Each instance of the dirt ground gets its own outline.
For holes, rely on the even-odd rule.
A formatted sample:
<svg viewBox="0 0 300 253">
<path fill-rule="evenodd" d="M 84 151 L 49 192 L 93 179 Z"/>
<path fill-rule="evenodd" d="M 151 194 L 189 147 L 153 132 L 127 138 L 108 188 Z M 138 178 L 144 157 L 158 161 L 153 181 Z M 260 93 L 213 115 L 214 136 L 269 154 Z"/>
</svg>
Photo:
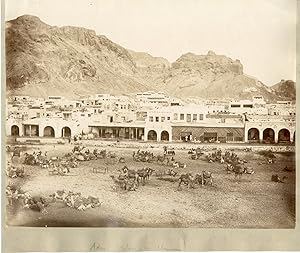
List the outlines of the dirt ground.
<svg viewBox="0 0 300 253">
<path fill-rule="evenodd" d="M 14 179 L 7 178 L 7 182 L 13 182 L 19 185 L 33 196 L 38 195 L 46 197 L 58 190 L 81 192 L 83 196 L 91 195 L 99 198 L 102 203 L 100 207 L 83 211 L 79 211 L 68 207 L 62 202 L 52 202 L 46 209 L 48 213 L 41 213 L 30 210 L 13 207 L 7 207 L 7 224 L 22 226 L 72 226 L 101 227 L 105 226 L 114 227 L 172 227 L 217 228 L 295 228 L 295 170 L 291 172 L 282 171 L 285 166 L 295 169 L 295 153 L 275 153 L 276 159 L 275 164 L 268 164 L 265 157 L 254 152 L 234 151 L 242 158 L 248 161 L 247 166 L 252 167 L 256 173 L 250 175 L 245 173 L 240 180 L 232 174 L 226 174 L 225 166 L 219 163 L 208 163 L 205 159 L 191 160 L 186 150 L 176 150 L 175 160 L 187 163 L 187 168 L 178 170 L 179 174 L 189 172 L 195 174 L 205 170 L 213 172 L 214 186 L 197 186 L 193 190 L 182 185 L 182 190 L 178 189 L 178 181 L 171 182 L 170 177 L 166 176 L 162 178 L 153 175 L 145 185 L 140 187 L 135 191 L 117 191 L 113 189 L 114 183 L 109 175 L 118 175 L 118 169 L 126 165 L 131 169 L 150 167 L 156 171 L 168 169 L 169 167 L 155 163 L 134 162 L 132 158 L 133 148 L 122 149 L 115 147 L 106 147 L 107 150 L 113 151 L 119 156 L 125 157 L 126 163 L 122 164 L 118 163 L 110 165 L 108 173 L 93 173 L 91 168 L 104 166 L 104 160 L 97 160 L 80 162 L 78 168 L 72 168 L 69 176 L 49 175 L 48 171 L 37 166 L 25 166 L 26 177 Z M 60 156 L 72 150 L 73 146 L 68 145 L 37 145 L 27 146 L 26 152 L 31 152 L 35 150 L 48 151 L 48 156 Z M 284 183 L 276 183 L 271 181 L 272 174 L 288 177 Z M 162 146 L 152 150 L 156 155 L 164 153 Z M 18 164 L 22 163 L 22 159 L 15 158 L 14 163 Z M 94 150 L 93 145 L 89 149 Z"/>
</svg>

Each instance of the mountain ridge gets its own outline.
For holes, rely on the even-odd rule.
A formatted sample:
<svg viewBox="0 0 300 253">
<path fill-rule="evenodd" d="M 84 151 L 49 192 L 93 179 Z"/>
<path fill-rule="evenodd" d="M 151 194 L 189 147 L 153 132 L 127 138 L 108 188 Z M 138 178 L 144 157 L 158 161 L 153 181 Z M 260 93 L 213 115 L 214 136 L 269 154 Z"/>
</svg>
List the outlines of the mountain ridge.
<svg viewBox="0 0 300 253">
<path fill-rule="evenodd" d="M 145 52 L 137 52 L 125 48 L 113 42 L 103 35 L 97 35 L 94 30 L 79 27 L 67 26 L 58 27 L 48 25 L 35 16 L 25 15 L 6 22 L 6 72 L 7 94 L 13 94 L 32 95 L 45 97 L 54 93 L 70 97 L 86 94 L 97 93 L 110 93 L 114 95 L 141 92 L 149 90 L 162 91 L 169 95 L 181 98 L 191 96 L 197 96 L 201 98 L 248 98 L 255 95 L 263 95 L 267 100 L 272 101 L 282 97 L 278 87 L 271 89 L 256 79 L 244 74 L 242 63 L 238 60 L 234 60 L 224 55 L 218 55 L 211 51 L 204 55 L 198 55 L 190 52 L 182 55 L 173 63 L 162 57 L 155 57 Z"/>
</svg>

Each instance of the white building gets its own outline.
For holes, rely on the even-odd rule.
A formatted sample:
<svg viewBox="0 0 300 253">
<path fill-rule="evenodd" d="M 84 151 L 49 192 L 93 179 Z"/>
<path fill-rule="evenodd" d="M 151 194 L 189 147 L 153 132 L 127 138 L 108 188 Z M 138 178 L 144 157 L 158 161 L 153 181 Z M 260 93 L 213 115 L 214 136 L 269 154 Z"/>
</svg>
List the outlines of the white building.
<svg viewBox="0 0 300 253">
<path fill-rule="evenodd" d="M 268 114 L 268 110 L 266 107 L 266 103 L 263 98 L 262 96 L 255 96 L 251 99 L 253 100 L 236 100 L 230 101 L 229 106 L 229 112 L 237 114 L 246 114 L 266 115 Z"/>
<path fill-rule="evenodd" d="M 136 96 L 136 100 L 142 107 L 144 106 L 159 107 L 164 106 L 168 106 L 170 103 L 170 98 L 162 92 L 161 92 L 147 91 L 149 92 L 139 93 Z"/>
</svg>

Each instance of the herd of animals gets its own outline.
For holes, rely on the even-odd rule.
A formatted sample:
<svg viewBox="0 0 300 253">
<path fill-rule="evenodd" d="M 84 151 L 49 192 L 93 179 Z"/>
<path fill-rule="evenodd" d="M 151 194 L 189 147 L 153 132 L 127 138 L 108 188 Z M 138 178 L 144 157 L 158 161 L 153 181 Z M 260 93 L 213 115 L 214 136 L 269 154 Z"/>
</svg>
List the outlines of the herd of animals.
<svg viewBox="0 0 300 253">
<path fill-rule="evenodd" d="M 165 146 L 163 154 L 155 155 L 151 152 L 138 150 L 132 154 L 133 161 L 137 163 L 147 163 L 148 166 L 138 169 L 130 169 L 126 165 L 117 170 L 118 175 L 109 175 L 113 183 L 112 190 L 129 191 L 136 191 L 139 187 L 147 184 L 152 176 L 159 178 L 169 177 L 173 179 L 172 182 L 178 182 L 178 190 L 182 190 L 182 185 L 186 185 L 189 188 L 195 188 L 197 185 L 202 186 L 207 185 L 214 186 L 213 173 L 205 170 L 194 175 L 190 172 L 180 173 L 181 169 L 186 170 L 186 164 L 175 160 L 176 155 L 174 150 L 168 150 Z M 60 157 L 49 157 L 47 153 L 37 152 L 21 154 L 20 150 L 9 148 L 8 153 L 11 153 L 11 161 L 8 162 L 6 173 L 9 178 L 25 177 L 25 165 L 38 166 L 43 169 L 47 169 L 50 175 L 59 175 L 64 176 L 71 173 L 72 168 L 78 167 L 81 162 L 93 160 L 103 159 L 104 173 L 108 172 L 108 166 L 112 164 L 125 163 L 126 161 L 124 157 L 118 157 L 116 154 L 106 150 L 99 150 L 95 148 L 92 152 L 89 149 L 79 145 L 75 145 L 72 151 Z M 210 163 L 218 163 L 223 164 L 226 172 L 231 173 L 240 178 L 244 174 L 254 174 L 254 170 L 247 166 L 247 161 L 239 158 L 236 153 L 227 151 L 223 154 L 220 149 L 206 155 L 200 148 L 188 150 L 188 155 L 191 160 L 203 159 Z M 29 193 L 24 191 L 13 184 L 9 184 L 6 189 L 6 195 L 10 206 L 15 201 L 21 201 L 23 207 L 43 212 L 49 204 L 45 197 L 40 196 L 36 197 L 32 197 Z M 99 199 L 91 196 L 83 197 L 80 193 L 68 192 L 64 190 L 60 190 L 50 196 L 55 200 L 60 200 L 68 206 L 80 210 L 84 210 L 100 206 Z M 24 156 L 23 164 L 18 166 L 14 165 L 13 160 L 15 156 L 19 157 Z M 278 174 L 271 176 L 271 181 L 283 183 L 286 177 L 281 178 Z M 154 169 L 150 167 L 154 162 L 164 169 Z M 274 159 L 268 158 L 267 163 L 273 163 Z M 93 168 L 91 172 L 98 172 L 97 168 Z M 283 170 L 289 171 L 287 167 Z"/>
<path fill-rule="evenodd" d="M 54 202 L 59 201 L 63 202 L 66 206 L 82 211 L 92 208 L 99 207 L 101 204 L 98 198 L 92 197 L 94 196 L 83 197 L 80 192 L 73 192 L 71 191 L 67 192 L 64 190 L 59 190 L 50 195 L 51 199 L 41 196 L 31 196 L 29 192 L 24 191 L 18 186 L 10 182 L 6 188 L 6 195 L 8 202 L 8 206 L 12 206 L 14 201 L 18 201 L 18 204 L 22 204 L 22 208 L 27 208 L 36 211 L 43 212 L 47 212 L 45 208 Z"/>
</svg>

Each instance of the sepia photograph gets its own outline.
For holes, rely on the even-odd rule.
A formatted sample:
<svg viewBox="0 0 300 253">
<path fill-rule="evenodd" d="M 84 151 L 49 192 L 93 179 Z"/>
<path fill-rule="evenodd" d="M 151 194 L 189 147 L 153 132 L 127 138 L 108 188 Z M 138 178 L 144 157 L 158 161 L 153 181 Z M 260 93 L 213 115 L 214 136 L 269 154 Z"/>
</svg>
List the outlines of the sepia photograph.
<svg viewBox="0 0 300 253">
<path fill-rule="evenodd" d="M 144 0 L 5 0 L 3 61 L 5 72 L 3 115 L 5 140 L 1 145 L 6 159 L 1 163 L 4 173 L 3 188 L 5 192 L 3 202 L 6 226 L 15 227 L 180 228 L 267 229 L 295 229 L 296 221 L 296 25 L 297 14 L 296 1 L 270 0 L 237 1 L 173 0 L 152 1 Z"/>
</svg>

